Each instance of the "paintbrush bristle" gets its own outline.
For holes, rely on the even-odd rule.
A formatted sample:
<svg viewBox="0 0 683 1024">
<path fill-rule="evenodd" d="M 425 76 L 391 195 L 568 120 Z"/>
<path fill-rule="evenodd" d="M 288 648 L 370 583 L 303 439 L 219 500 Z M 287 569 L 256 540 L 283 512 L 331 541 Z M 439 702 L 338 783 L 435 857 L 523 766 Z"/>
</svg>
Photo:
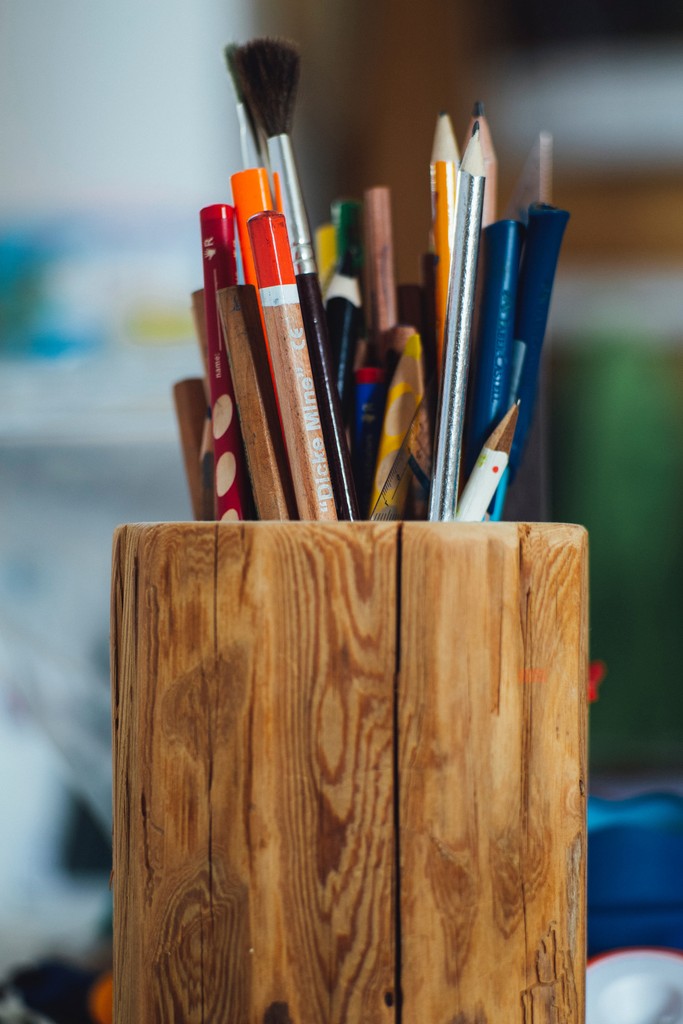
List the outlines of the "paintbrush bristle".
<svg viewBox="0 0 683 1024">
<path fill-rule="evenodd" d="M 291 132 L 293 114 L 300 69 L 300 55 L 295 45 L 280 39 L 258 38 L 236 48 L 233 54 L 234 63 L 238 71 L 241 88 L 251 113 L 268 138 Z"/>
<path fill-rule="evenodd" d="M 233 85 L 237 102 L 241 104 L 246 114 L 248 125 L 252 136 L 256 141 L 257 135 L 255 117 L 244 91 L 242 84 L 242 78 L 239 65 L 238 45 L 234 43 L 225 46 L 224 53 L 227 66 Z"/>
<path fill-rule="evenodd" d="M 234 88 L 237 101 L 241 103 L 245 102 L 243 91 L 236 59 L 236 53 L 238 46 L 235 42 L 224 46 L 224 54 L 227 67 Z"/>
</svg>

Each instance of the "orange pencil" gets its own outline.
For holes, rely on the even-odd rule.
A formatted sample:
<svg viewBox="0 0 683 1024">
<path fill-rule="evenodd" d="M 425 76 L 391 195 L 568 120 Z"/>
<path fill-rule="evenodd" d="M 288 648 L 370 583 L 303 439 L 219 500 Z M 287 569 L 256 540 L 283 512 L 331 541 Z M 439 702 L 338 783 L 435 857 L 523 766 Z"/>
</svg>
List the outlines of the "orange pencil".
<svg viewBox="0 0 683 1024">
<path fill-rule="evenodd" d="M 261 299 L 280 402 L 280 410 L 299 516 L 303 520 L 337 521 L 337 516 L 328 463 L 295 277 L 288 234 L 284 215 L 273 212 L 263 212 L 251 218 L 248 225 Z"/>
</svg>

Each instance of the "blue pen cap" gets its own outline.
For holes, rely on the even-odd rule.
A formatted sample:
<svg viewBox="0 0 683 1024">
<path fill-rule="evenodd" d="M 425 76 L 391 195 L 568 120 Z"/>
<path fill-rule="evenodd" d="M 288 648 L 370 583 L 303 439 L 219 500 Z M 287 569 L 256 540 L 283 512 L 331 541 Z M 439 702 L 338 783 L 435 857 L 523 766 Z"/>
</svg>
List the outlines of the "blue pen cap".
<svg viewBox="0 0 683 1024">
<path fill-rule="evenodd" d="M 482 233 L 482 285 L 479 327 L 475 353 L 474 377 L 467 437 L 465 468 L 469 476 L 485 441 L 509 407 L 512 344 L 514 336 L 516 297 L 521 249 L 524 229 L 517 220 L 502 220 L 489 225 Z"/>
<path fill-rule="evenodd" d="M 536 203 L 531 205 L 520 267 L 517 297 L 514 338 L 523 341 L 526 346 L 519 391 L 517 397 L 520 401 L 519 415 L 510 457 L 510 471 L 513 478 L 520 463 L 529 429 L 533 419 L 543 341 L 545 336 L 552 291 L 562 240 L 569 217 L 568 212 L 546 204 Z"/>
<path fill-rule="evenodd" d="M 376 367 L 364 367 L 355 372 L 354 414 L 352 436 L 352 453 L 354 476 L 360 512 L 362 517 L 370 516 L 369 504 L 371 498 L 377 454 L 381 433 L 386 395 L 386 377 L 383 369 Z"/>
</svg>

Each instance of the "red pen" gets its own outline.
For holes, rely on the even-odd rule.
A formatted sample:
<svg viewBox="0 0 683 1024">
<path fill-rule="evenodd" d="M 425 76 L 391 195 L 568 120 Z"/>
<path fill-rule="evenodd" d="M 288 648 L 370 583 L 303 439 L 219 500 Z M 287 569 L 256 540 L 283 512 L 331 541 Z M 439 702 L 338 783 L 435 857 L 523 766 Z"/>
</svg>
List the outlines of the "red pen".
<svg viewBox="0 0 683 1024">
<path fill-rule="evenodd" d="M 235 248 L 234 210 L 230 205 L 216 204 L 203 208 L 200 212 L 203 260 L 209 383 L 215 458 L 214 474 L 216 501 L 216 516 L 218 520 L 242 520 L 247 518 L 251 504 L 247 470 L 233 387 L 218 308 L 217 294 L 219 290 L 237 283 Z"/>
</svg>

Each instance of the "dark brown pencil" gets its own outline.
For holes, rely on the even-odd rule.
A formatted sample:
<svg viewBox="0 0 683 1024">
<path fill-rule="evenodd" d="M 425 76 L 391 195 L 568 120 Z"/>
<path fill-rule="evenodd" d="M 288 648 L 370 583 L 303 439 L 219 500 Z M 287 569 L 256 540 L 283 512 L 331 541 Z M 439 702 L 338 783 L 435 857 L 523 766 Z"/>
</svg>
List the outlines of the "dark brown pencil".
<svg viewBox="0 0 683 1024">
<path fill-rule="evenodd" d="M 173 387 L 173 397 L 180 438 L 186 477 L 194 519 L 199 520 L 204 519 L 200 458 L 201 447 L 207 408 L 203 380 L 199 378 L 190 378 L 176 382 Z"/>
</svg>

